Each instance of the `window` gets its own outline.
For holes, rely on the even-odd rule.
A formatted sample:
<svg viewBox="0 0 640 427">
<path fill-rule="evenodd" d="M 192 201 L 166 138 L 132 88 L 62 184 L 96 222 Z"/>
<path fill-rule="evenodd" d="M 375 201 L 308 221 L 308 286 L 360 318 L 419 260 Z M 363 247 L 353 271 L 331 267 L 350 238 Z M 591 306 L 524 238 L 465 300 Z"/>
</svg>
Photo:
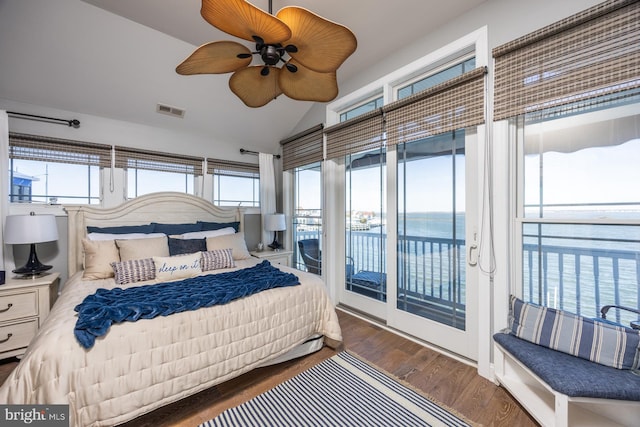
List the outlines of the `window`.
<svg viewBox="0 0 640 427">
<path fill-rule="evenodd" d="M 31 203 L 43 203 L 96 204 L 100 203 L 100 169 L 110 165 L 110 146 L 23 134 L 9 133 L 9 156 L 10 160 L 9 171 L 11 184 L 9 198 L 10 202 Z"/>
<path fill-rule="evenodd" d="M 638 284 L 640 280 L 640 191 L 635 184 L 640 177 L 635 162 L 640 156 L 640 117 L 637 110 L 640 105 L 640 52 L 637 41 L 637 24 L 640 18 L 640 3 L 611 1 L 603 3 L 494 49 L 495 67 L 494 120 L 507 119 L 515 133 L 516 149 L 515 164 L 518 178 L 515 229 L 520 271 L 515 275 L 518 285 L 512 291 L 530 301 L 590 317 L 599 317 L 602 305 L 621 305 L 636 309 L 640 308 Z M 612 320 L 627 323 L 638 316 L 620 309 Z"/>
<path fill-rule="evenodd" d="M 591 317 L 599 317 L 603 305 L 620 305 L 637 309 L 640 305 L 638 284 L 640 280 L 640 189 L 635 183 L 640 182 L 640 171 L 636 165 L 640 154 L 640 116 L 631 108 L 619 107 L 563 117 L 546 118 L 544 114 L 532 114 L 520 118 L 521 135 L 517 148 L 522 170 L 520 174 L 522 193 L 518 222 L 522 240 L 522 287 L 520 291 L 525 300 Z M 626 324 L 638 318 L 636 314 L 621 310 L 613 314 L 615 320 Z"/>
<path fill-rule="evenodd" d="M 474 57 L 458 63 L 436 73 L 423 78 L 415 82 L 400 88 L 398 91 L 397 99 L 402 99 L 444 82 L 452 78 L 463 74 L 476 68 L 476 64 L 475 57 Z"/>
<path fill-rule="evenodd" d="M 321 257 L 322 239 L 322 181 L 323 147 L 323 125 L 320 124 L 281 141 L 282 151 L 283 171 L 289 171 L 293 178 L 292 217 L 293 241 L 293 267 L 320 275 L 322 274 Z"/>
<path fill-rule="evenodd" d="M 383 105 L 383 97 L 377 97 L 377 98 L 359 105 L 344 112 L 340 114 L 340 123 L 354 118 L 366 113 L 373 111 L 382 107 Z"/>
<path fill-rule="evenodd" d="M 259 165 L 236 162 L 208 159 L 208 173 L 213 175 L 213 193 L 212 197 L 213 203 L 219 206 L 230 206 L 259 207 L 260 202 L 259 195 Z"/>
<path fill-rule="evenodd" d="M 386 149 L 384 145 L 384 122 L 381 109 L 377 108 L 363 113 L 326 129 L 327 139 L 326 156 L 344 164 L 345 192 L 345 253 L 346 257 L 345 274 L 345 290 L 381 301 L 386 301 L 386 233 L 384 225 L 386 218 Z M 358 111 L 357 107 L 350 111 Z"/>
<path fill-rule="evenodd" d="M 131 199 L 149 193 L 165 191 L 173 191 L 194 194 L 195 178 L 202 175 L 202 168 L 203 158 L 185 156 L 121 147 L 115 147 L 115 166 L 126 170 L 127 186 L 127 198 Z"/>
<path fill-rule="evenodd" d="M 302 270 L 306 270 L 321 275 L 321 263 L 314 264 L 314 260 L 321 261 L 320 254 L 322 231 L 322 163 L 317 162 L 309 165 L 298 167 L 293 170 L 294 180 L 294 207 L 293 220 L 294 248 L 294 267 Z M 304 241 L 302 244 L 306 254 L 313 259 L 303 259 L 298 241 Z"/>
<path fill-rule="evenodd" d="M 137 161 L 130 161 L 127 167 L 127 198 L 130 199 L 143 195 L 161 191 L 170 191 L 181 192 L 189 194 L 194 194 L 194 178 L 193 171 L 183 172 L 185 173 L 152 170 L 141 167 Z"/>
</svg>

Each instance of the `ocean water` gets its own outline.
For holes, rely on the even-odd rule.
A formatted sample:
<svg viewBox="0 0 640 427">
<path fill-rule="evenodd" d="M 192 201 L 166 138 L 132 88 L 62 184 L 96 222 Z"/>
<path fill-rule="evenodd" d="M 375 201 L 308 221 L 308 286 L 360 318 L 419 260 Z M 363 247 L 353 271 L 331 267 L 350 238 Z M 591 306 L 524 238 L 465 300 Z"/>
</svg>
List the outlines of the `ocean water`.
<svg viewBox="0 0 640 427">
<path fill-rule="evenodd" d="M 598 317 L 600 307 L 607 304 L 623 305 L 636 308 L 640 306 L 639 294 L 640 284 L 640 226 L 589 224 L 524 224 L 522 292 L 527 300 L 591 317 Z M 452 269 L 451 246 L 432 245 L 428 242 L 441 239 L 452 240 L 454 219 L 451 213 L 432 212 L 428 213 L 410 213 L 397 223 L 406 238 L 404 246 L 400 245 L 399 267 L 407 287 L 414 292 L 435 292 L 432 296 L 450 299 L 451 283 L 454 279 L 459 286 L 460 295 L 464 297 L 466 252 L 464 241 L 459 248 L 458 257 L 461 263 L 454 276 Z M 365 231 L 353 232 L 353 257 L 369 269 L 386 271 L 386 257 L 380 257 L 380 244 L 386 235 L 385 225 Z M 457 214 L 455 218 L 456 236 L 460 241 L 464 239 L 464 214 Z M 635 314 L 621 312 L 612 319 L 626 323 L 637 318 Z M 618 218 L 637 218 L 640 214 L 636 212 L 617 212 L 614 216 Z M 602 218 L 601 213 L 594 212 L 585 217 Z M 369 234 L 367 238 L 359 237 Z"/>
</svg>

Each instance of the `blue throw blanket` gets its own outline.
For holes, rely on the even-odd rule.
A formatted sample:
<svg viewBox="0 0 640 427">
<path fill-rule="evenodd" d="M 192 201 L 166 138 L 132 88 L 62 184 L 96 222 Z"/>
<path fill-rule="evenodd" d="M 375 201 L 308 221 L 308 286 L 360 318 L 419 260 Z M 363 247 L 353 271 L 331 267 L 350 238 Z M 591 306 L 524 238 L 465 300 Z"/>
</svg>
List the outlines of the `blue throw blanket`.
<svg viewBox="0 0 640 427">
<path fill-rule="evenodd" d="M 265 260 L 256 266 L 226 273 L 205 275 L 174 282 L 148 285 L 127 288 L 99 289 L 93 294 L 86 297 L 75 309 L 78 314 L 78 318 L 74 331 L 76 338 L 83 347 L 92 348 L 96 338 L 105 334 L 113 323 L 146 319 L 223 304 L 267 289 L 299 285 L 299 279 L 294 274 L 282 272 Z"/>
</svg>

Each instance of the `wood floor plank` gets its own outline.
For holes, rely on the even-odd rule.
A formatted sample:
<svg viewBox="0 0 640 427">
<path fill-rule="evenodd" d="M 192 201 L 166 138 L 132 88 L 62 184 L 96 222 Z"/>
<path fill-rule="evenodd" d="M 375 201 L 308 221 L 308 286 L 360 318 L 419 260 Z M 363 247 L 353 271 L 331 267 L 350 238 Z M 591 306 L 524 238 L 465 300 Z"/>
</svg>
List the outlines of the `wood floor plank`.
<svg viewBox="0 0 640 427">
<path fill-rule="evenodd" d="M 256 370 L 185 399 L 159 409 L 125 424 L 126 427 L 193 427 L 215 417 L 227 408 L 234 407 L 270 389 L 303 371 L 331 357 L 341 350 L 348 350 L 359 357 L 397 377 L 411 386 L 456 411 L 471 421 L 487 426 L 529 427 L 538 425 L 505 390 L 478 375 L 475 368 L 400 336 L 351 314 L 337 310 L 343 334 L 343 344 L 336 350 L 327 347 L 309 356 Z M 17 359 L 0 360 L 0 383 L 2 383 L 18 363 Z"/>
</svg>

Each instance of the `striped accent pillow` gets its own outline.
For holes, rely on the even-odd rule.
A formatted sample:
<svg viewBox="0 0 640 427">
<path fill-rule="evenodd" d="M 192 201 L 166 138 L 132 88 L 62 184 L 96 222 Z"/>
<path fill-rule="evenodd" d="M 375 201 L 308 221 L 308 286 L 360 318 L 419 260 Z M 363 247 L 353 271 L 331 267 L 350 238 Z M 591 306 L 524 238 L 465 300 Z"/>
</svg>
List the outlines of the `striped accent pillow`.
<svg viewBox="0 0 640 427">
<path fill-rule="evenodd" d="M 155 279 L 155 265 L 152 258 L 144 258 L 146 259 L 141 259 L 118 262 L 112 262 L 111 265 L 114 271 L 116 283 L 120 285 Z"/>
<path fill-rule="evenodd" d="M 510 327 L 513 334 L 522 339 L 604 365 L 620 369 L 632 369 L 637 368 L 636 354 L 639 350 L 640 334 L 632 329 L 619 326 L 580 316 L 560 310 L 525 302 L 511 295 L 510 306 Z"/>
<path fill-rule="evenodd" d="M 231 268 L 235 267 L 234 260 L 232 254 L 232 249 L 219 249 L 208 251 L 202 252 L 202 271 L 209 271 L 218 269 Z"/>
</svg>

